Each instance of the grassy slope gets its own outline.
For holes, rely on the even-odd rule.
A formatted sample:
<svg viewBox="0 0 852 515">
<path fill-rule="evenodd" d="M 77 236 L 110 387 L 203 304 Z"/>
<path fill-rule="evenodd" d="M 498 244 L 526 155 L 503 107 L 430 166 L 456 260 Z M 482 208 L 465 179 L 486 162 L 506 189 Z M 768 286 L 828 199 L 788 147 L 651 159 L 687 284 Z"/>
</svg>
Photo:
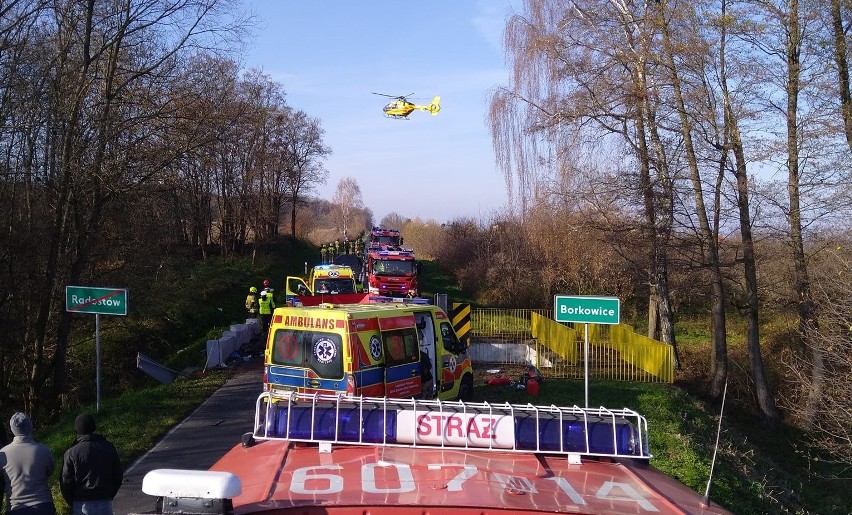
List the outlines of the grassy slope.
<svg viewBox="0 0 852 515">
<path fill-rule="evenodd" d="M 821 479 L 819 474 L 832 472 L 827 463 L 807 465 L 802 455 L 803 445 L 796 432 L 787 429 L 771 432 L 764 430 L 758 421 L 738 419 L 726 412 L 723 422 L 719 448 L 711 491 L 711 499 L 738 514 L 808 513 L 833 514 L 850 514 L 849 489 Z M 653 457 L 651 464 L 700 493 L 705 492 L 718 422 L 718 408 L 708 406 L 678 387 L 667 385 L 597 381 L 590 384 L 590 406 L 627 407 L 638 411 L 647 418 L 649 426 L 649 444 Z M 539 397 L 532 398 L 524 392 L 504 386 L 477 385 L 476 400 L 493 402 L 532 403 L 539 405 L 582 405 L 584 401 L 584 384 L 580 381 L 556 380 L 543 382 Z"/>
<path fill-rule="evenodd" d="M 726 411 L 711 498 L 737 513 L 797 513 L 844 514 L 852 512 L 849 499 L 850 483 L 822 479 L 838 471 L 824 460 L 817 460 L 801 434 L 786 428 L 772 433 L 740 410 L 729 406 Z M 652 465 L 675 477 L 697 491 L 704 493 L 718 418 L 718 407 L 710 407 L 676 386 L 594 381 L 590 389 L 591 406 L 629 407 L 645 415 L 649 422 Z M 171 385 L 159 385 L 150 380 L 131 393 L 103 398 L 98 416 L 100 429 L 118 446 L 124 463 L 128 464 L 150 447 L 176 422 L 182 419 L 226 379 L 228 370 L 218 370 L 181 379 Z M 208 299 L 228 299 L 223 312 L 211 310 L 210 317 L 199 316 L 195 305 L 195 334 L 202 335 L 169 363 L 174 368 L 197 364 L 214 316 L 234 320 L 243 317 L 242 303 L 247 285 L 269 276 L 277 290 L 282 287 L 285 275 L 300 275 L 305 261 L 312 262 L 313 250 L 297 242 L 289 242 L 286 249 L 259 259 L 254 265 L 246 261 L 224 264 L 213 261 L 183 276 L 193 278 L 192 288 Z M 504 387 L 479 385 L 475 399 L 504 402 L 569 405 L 582 404 L 584 396 L 582 381 L 549 381 L 542 385 L 540 397 L 532 399 L 524 393 Z M 94 406 L 88 405 L 66 414 L 54 425 L 37 431 L 37 437 L 51 447 L 55 456 L 60 457 L 73 437 L 73 418 L 82 410 L 94 411 Z M 430 296 L 435 292 L 446 292 L 456 301 L 471 301 L 461 297 L 448 276 L 440 274 L 434 263 L 425 263 L 421 289 Z M 703 353 L 697 346 L 709 340 L 696 328 L 685 328 L 681 351 Z M 175 316 L 179 316 L 179 308 L 171 308 Z"/>
</svg>

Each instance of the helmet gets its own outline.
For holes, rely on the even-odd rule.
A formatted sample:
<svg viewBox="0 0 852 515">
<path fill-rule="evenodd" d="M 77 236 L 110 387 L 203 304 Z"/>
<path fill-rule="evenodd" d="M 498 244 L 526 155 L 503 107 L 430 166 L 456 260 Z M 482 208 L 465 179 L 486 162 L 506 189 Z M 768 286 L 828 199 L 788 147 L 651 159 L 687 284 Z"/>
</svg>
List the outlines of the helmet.
<svg viewBox="0 0 852 515">
<path fill-rule="evenodd" d="M 264 287 L 268 287 L 270 283 L 270 281 L 266 279 L 263 281 L 263 285 Z"/>
<path fill-rule="evenodd" d="M 257 291 L 258 291 L 256 287 L 253 286 L 249 288 L 250 293 L 257 293 Z"/>
</svg>

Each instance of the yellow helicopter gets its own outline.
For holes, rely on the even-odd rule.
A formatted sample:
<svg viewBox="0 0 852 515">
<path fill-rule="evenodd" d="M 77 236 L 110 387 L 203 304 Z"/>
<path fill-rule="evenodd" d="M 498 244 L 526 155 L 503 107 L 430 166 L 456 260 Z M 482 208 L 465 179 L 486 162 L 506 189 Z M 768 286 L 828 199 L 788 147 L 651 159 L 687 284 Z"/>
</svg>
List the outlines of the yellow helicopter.
<svg viewBox="0 0 852 515">
<path fill-rule="evenodd" d="M 386 104 L 383 109 L 386 117 L 400 119 L 407 119 L 408 115 L 415 110 L 429 111 L 432 115 L 436 115 L 440 110 L 440 97 L 436 95 L 428 105 L 418 105 L 408 100 L 407 96 L 396 96 L 373 92 L 373 94 L 389 97 L 394 99 Z"/>
</svg>

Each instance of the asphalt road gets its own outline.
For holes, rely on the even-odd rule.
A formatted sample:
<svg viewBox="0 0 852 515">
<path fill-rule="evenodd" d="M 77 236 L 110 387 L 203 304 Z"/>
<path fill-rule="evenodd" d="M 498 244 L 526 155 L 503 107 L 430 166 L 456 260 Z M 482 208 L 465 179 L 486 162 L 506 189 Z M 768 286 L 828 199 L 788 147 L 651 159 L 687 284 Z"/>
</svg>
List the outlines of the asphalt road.
<svg viewBox="0 0 852 515">
<path fill-rule="evenodd" d="M 155 498 L 142 493 L 142 479 L 148 471 L 160 468 L 174 468 L 206 470 L 226 452 L 240 442 L 242 434 L 252 431 L 255 402 L 262 389 L 262 354 L 247 362 L 241 362 L 231 378 L 206 401 L 175 427 L 147 453 L 126 469 L 123 483 L 114 501 L 114 512 L 119 515 L 150 512 L 154 509 Z"/>
</svg>

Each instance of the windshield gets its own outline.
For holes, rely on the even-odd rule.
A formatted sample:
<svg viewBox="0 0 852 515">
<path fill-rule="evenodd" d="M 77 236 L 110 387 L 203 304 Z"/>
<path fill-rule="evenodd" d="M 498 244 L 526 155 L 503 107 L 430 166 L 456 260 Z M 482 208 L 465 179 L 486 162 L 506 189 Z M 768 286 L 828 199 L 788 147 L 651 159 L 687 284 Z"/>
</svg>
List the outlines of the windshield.
<svg viewBox="0 0 852 515">
<path fill-rule="evenodd" d="M 395 245 L 399 245 L 399 236 L 373 236 L 372 240 L 374 244 L 375 243 Z"/>
<path fill-rule="evenodd" d="M 336 294 L 355 293 L 355 287 L 354 280 L 350 278 L 338 278 L 336 279 L 323 279 L 315 281 L 315 294 Z"/>
<path fill-rule="evenodd" d="M 335 333 L 288 329 L 277 329 L 274 334 L 271 357 L 271 362 L 276 365 L 303 367 L 312 369 L 320 378 L 339 378 L 343 376 L 343 363 L 341 337 Z"/>
<path fill-rule="evenodd" d="M 414 275 L 414 261 L 388 260 L 376 260 L 374 263 L 374 273 L 378 275 L 390 275 L 395 276 Z"/>
</svg>

